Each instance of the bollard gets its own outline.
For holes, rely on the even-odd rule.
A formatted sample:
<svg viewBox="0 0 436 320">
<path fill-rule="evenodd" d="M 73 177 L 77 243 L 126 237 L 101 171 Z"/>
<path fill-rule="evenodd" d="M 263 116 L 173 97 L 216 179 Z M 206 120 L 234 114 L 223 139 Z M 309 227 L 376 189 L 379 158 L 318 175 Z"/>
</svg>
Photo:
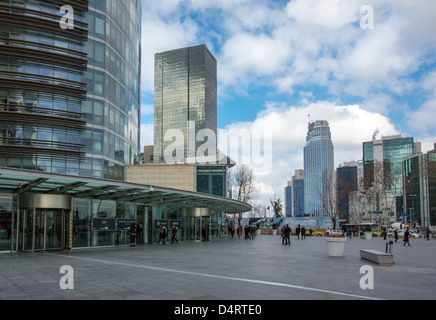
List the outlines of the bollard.
<svg viewBox="0 0 436 320">
<path fill-rule="evenodd" d="M 392 254 L 393 250 L 393 241 L 388 241 L 390 242 L 386 243 L 386 253 L 388 254 Z"/>
</svg>

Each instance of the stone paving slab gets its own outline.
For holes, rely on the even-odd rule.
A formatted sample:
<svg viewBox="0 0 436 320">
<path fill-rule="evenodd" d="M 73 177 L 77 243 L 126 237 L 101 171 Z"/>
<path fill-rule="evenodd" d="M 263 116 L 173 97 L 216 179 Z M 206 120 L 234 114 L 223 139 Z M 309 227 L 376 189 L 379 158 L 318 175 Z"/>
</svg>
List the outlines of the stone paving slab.
<svg viewBox="0 0 436 320">
<path fill-rule="evenodd" d="M 391 300 L 436 300 L 436 241 L 428 241 L 421 239 L 411 239 L 411 247 L 404 247 L 401 241 L 394 243 L 395 264 L 391 266 L 380 266 L 360 258 L 359 249 L 385 250 L 386 241 L 380 238 L 369 240 L 354 238 L 346 241 L 344 257 L 334 258 L 328 256 L 324 237 L 308 237 L 303 240 L 291 237 L 291 246 L 282 246 L 280 236 L 260 235 L 253 240 L 233 238 L 218 239 L 211 242 L 182 242 L 174 244 L 74 250 L 70 252 L 0 254 L 0 300 L 50 300 L 54 299 L 79 300 L 179 300 L 187 301 L 210 300 L 224 301 L 347 300 L 386 299 Z M 62 290 L 58 284 L 61 278 L 60 267 L 70 265 L 74 271 L 74 290 Z M 374 272 L 374 289 L 363 290 L 360 286 L 361 275 L 360 268 L 365 265 L 371 266 Z"/>
</svg>

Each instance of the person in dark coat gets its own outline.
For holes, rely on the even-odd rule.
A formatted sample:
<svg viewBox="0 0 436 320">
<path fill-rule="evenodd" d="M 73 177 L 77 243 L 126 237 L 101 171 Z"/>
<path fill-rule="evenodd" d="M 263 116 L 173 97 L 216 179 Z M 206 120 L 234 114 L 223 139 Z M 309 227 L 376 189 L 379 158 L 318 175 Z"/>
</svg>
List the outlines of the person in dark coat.
<svg viewBox="0 0 436 320">
<path fill-rule="evenodd" d="M 129 231 L 130 233 L 130 247 L 135 246 L 136 246 L 136 240 L 137 230 L 137 226 L 136 224 L 132 224 L 132 226 L 131 226 Z"/>
<path fill-rule="evenodd" d="M 290 241 L 291 228 L 290 228 L 287 223 L 284 229 L 284 235 L 285 241 L 285 245 L 289 245 L 291 244 Z"/>
<path fill-rule="evenodd" d="M 394 234 L 395 242 L 399 241 L 398 240 L 398 231 L 399 230 L 395 229 Z"/>
<path fill-rule="evenodd" d="M 300 238 L 300 225 L 298 225 L 296 229 L 296 234 L 299 240 Z"/>
<path fill-rule="evenodd" d="M 301 239 L 305 239 L 306 237 L 306 228 L 305 230 L 304 225 L 301 229 Z"/>
<path fill-rule="evenodd" d="M 172 228 L 172 238 L 171 243 L 173 244 L 175 239 L 176 243 L 177 241 L 177 245 L 179 243 L 178 239 L 176 237 L 177 233 L 177 229 L 176 226 L 173 225 Z"/>
<path fill-rule="evenodd" d="M 404 245 L 405 247 L 406 243 L 407 243 L 410 248 L 410 244 L 409 239 L 410 237 L 409 228 L 407 228 L 404 234 L 404 240 L 403 238 Z"/>
<path fill-rule="evenodd" d="M 249 228 L 247 224 L 244 229 L 245 237 L 244 239 L 249 239 Z"/>
</svg>

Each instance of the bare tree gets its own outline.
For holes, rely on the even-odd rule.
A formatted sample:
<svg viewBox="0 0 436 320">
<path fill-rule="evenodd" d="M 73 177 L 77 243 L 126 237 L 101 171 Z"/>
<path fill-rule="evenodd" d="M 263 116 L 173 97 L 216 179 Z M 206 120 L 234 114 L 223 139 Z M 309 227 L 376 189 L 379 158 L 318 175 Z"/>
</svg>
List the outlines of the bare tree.
<svg viewBox="0 0 436 320">
<path fill-rule="evenodd" d="M 337 201 L 336 197 L 337 191 L 336 179 L 334 177 L 334 172 L 323 174 L 322 184 L 322 188 L 317 188 L 318 199 L 320 200 L 321 205 L 323 213 L 330 218 L 334 226 L 336 226 L 336 220 L 339 215 Z"/>
<path fill-rule="evenodd" d="M 266 213 L 266 209 L 265 206 L 258 204 L 254 204 L 256 205 L 252 205 L 252 210 L 250 211 L 250 215 L 249 215 L 251 218 L 264 217 Z"/>
<path fill-rule="evenodd" d="M 234 167 L 230 173 L 230 182 L 232 193 L 232 197 L 237 200 L 248 203 L 253 197 L 256 191 L 255 182 L 255 177 L 252 169 L 248 166 L 244 164 L 240 164 Z M 239 212 L 238 225 L 240 225 L 242 217 L 242 213 Z"/>
<path fill-rule="evenodd" d="M 249 202 L 253 197 L 256 191 L 255 184 L 255 177 L 252 169 L 245 164 L 241 164 L 232 169 L 230 176 L 230 181 L 232 188 L 232 194 L 234 199 L 244 202 Z"/>
</svg>

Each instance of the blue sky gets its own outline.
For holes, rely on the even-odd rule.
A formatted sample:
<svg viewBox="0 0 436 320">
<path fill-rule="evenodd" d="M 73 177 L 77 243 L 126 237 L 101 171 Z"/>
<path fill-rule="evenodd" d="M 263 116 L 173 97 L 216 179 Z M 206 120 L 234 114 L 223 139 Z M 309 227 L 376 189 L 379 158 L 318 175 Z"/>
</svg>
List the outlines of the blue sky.
<svg viewBox="0 0 436 320">
<path fill-rule="evenodd" d="M 427 152 L 436 142 L 435 116 L 436 112 L 436 22 L 436 0 L 293 0 L 289 1 L 245 0 L 160 0 L 143 0 L 142 61 L 142 88 L 141 145 L 152 144 L 153 102 L 153 57 L 156 52 L 205 43 L 218 60 L 218 127 L 222 129 L 272 130 L 273 172 L 257 174 L 259 195 L 283 197 L 283 189 L 294 173 L 294 169 L 303 169 L 303 151 L 309 113 L 311 120 L 326 120 L 330 123 L 335 151 L 335 162 L 337 166 L 346 161 L 362 159 L 362 142 L 370 140 L 376 129 L 383 135 L 400 134 L 413 137 L 422 144 L 422 152 Z M 361 23 L 373 22 L 373 29 L 363 29 Z M 367 10 L 360 10 L 369 7 L 373 14 Z"/>
</svg>

